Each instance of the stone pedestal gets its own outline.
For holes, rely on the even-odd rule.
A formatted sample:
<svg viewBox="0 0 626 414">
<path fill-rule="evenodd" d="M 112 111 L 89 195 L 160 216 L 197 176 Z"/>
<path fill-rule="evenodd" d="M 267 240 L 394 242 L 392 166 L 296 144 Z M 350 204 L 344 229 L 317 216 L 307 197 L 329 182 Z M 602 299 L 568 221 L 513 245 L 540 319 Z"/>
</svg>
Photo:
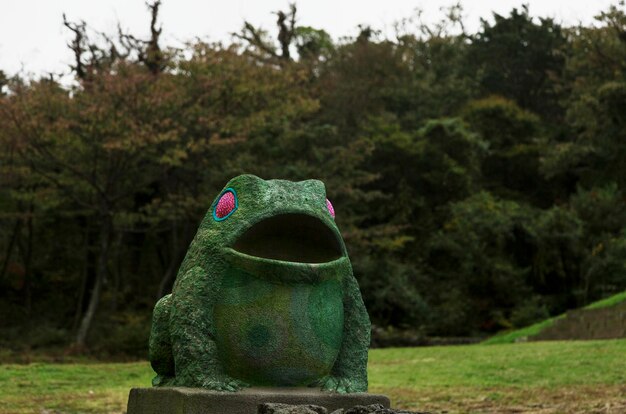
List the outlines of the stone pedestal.
<svg viewBox="0 0 626 414">
<path fill-rule="evenodd" d="M 387 396 L 366 393 L 340 394 L 323 392 L 312 388 L 248 388 L 234 393 L 213 391 L 193 388 L 171 387 L 157 388 L 135 388 L 131 389 L 128 402 L 127 414 L 256 414 L 258 405 L 264 403 L 279 403 L 295 405 L 305 405 L 310 404 L 325 407 L 330 412 L 341 408 L 346 409 L 359 405 L 381 404 L 385 407 L 390 407 L 390 402 Z"/>
</svg>

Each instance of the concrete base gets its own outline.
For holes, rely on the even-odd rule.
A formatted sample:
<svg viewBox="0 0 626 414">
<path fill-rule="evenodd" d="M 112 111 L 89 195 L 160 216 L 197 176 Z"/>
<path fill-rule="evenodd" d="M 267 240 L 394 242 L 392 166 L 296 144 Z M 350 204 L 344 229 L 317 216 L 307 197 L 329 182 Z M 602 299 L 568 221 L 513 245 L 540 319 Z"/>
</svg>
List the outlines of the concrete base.
<svg viewBox="0 0 626 414">
<path fill-rule="evenodd" d="M 258 405 L 264 403 L 281 403 L 295 405 L 313 404 L 327 408 L 329 412 L 342 408 L 346 409 L 359 405 L 381 404 L 387 408 L 391 405 L 388 396 L 364 393 L 344 394 L 329 393 L 310 388 L 248 388 L 235 393 L 221 392 L 193 388 L 171 387 L 157 388 L 134 388 L 130 391 L 128 403 L 127 414 L 256 414 Z"/>
</svg>

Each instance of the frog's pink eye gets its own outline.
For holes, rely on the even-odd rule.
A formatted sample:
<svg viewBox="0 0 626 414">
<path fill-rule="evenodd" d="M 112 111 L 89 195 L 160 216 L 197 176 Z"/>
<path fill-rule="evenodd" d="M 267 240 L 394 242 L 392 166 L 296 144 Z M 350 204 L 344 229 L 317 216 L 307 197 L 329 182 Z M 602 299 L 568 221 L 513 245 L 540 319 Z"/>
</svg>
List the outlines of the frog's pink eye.
<svg viewBox="0 0 626 414">
<path fill-rule="evenodd" d="M 214 206 L 213 213 L 214 219 L 218 221 L 224 220 L 234 213 L 238 207 L 238 203 L 237 196 L 235 190 L 231 188 L 227 188 L 222 192 Z"/>
<path fill-rule="evenodd" d="M 335 211 L 333 206 L 330 200 L 326 199 L 326 206 L 330 214 L 334 219 L 335 217 Z"/>
</svg>

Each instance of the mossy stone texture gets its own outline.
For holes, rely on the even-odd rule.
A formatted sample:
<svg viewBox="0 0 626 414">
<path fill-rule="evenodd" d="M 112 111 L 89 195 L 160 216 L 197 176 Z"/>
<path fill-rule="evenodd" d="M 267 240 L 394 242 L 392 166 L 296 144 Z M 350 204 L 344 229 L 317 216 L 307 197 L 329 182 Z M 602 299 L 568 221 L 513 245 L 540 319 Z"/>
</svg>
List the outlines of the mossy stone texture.
<svg viewBox="0 0 626 414">
<path fill-rule="evenodd" d="M 164 297 L 155 305 L 150 342 L 150 361 L 157 374 L 152 383 L 156 386 L 200 387 L 223 391 L 235 391 L 248 385 L 280 387 L 291 386 L 314 386 L 341 393 L 367 391 L 367 354 L 370 338 L 370 323 L 350 264 L 345 245 L 329 208 L 323 183 L 317 180 L 294 182 L 282 180 L 263 180 L 251 174 L 232 178 L 218 195 L 204 218 L 180 268 L 171 294 Z"/>
</svg>

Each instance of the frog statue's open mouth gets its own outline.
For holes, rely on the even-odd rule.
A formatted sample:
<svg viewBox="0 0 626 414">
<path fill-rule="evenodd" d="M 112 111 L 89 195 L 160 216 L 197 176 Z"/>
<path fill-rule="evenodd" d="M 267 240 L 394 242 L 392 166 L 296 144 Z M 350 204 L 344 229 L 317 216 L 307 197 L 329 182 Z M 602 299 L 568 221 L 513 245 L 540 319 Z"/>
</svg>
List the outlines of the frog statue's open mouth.
<svg viewBox="0 0 626 414">
<path fill-rule="evenodd" d="M 235 251 L 251 256 L 275 260 L 299 263 L 324 263 L 336 260 L 342 257 L 342 247 L 337 235 L 325 224 L 319 219 L 309 215 L 292 213 L 294 214 L 282 214 L 265 219 L 253 225 L 236 241 L 232 247 Z"/>
</svg>

